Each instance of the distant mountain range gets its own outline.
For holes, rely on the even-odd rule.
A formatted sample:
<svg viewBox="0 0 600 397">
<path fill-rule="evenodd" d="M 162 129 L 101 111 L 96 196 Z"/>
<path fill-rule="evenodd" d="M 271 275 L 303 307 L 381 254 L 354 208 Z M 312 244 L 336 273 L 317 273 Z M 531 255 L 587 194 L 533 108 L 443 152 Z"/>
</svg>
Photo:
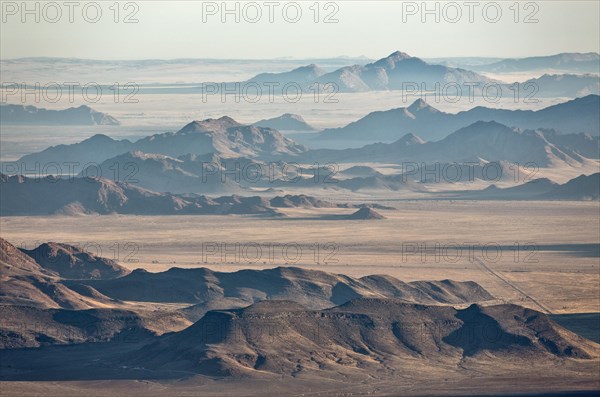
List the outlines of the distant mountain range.
<svg viewBox="0 0 600 397">
<path fill-rule="evenodd" d="M 452 198 L 462 198 L 482 200 L 551 200 L 596 201 L 600 199 L 600 173 L 596 173 L 591 175 L 582 175 L 570 180 L 563 184 L 557 184 L 545 178 L 537 179 L 518 186 L 507 188 L 499 188 L 494 185 L 482 190 L 474 191 L 460 192 Z"/>
<path fill-rule="evenodd" d="M 130 184 L 95 178 L 79 178 L 63 179 L 52 177 L 33 179 L 20 176 L 7 176 L 2 174 L 0 182 L 2 188 L 0 195 L 2 202 L 1 211 L 2 215 L 39 215 L 62 214 L 70 215 L 91 214 L 109 214 L 113 213 L 147 215 L 165 215 L 184 214 L 188 215 L 217 214 L 256 214 L 279 215 L 270 205 L 268 200 L 257 197 L 246 198 L 233 196 L 211 199 L 204 196 L 192 196 L 186 197 L 165 193 L 159 193 L 140 188 Z"/>
<path fill-rule="evenodd" d="M 537 78 L 530 79 L 520 83 L 521 87 L 520 95 L 524 96 L 531 94 L 532 98 L 547 97 L 569 97 L 574 98 L 583 97 L 589 95 L 600 95 L 600 76 L 597 74 L 585 74 L 581 75 L 569 74 L 545 74 Z M 504 92 L 505 96 L 511 94 L 505 87 Z"/>
<path fill-rule="evenodd" d="M 83 165 L 90 163 L 100 163 L 106 160 L 130 151 L 165 155 L 175 157 L 191 154 L 198 156 L 214 153 L 222 157 L 250 157 L 271 158 L 283 155 L 293 155 L 301 153 L 309 149 L 287 138 L 275 129 L 243 125 L 228 117 L 191 122 L 175 133 L 171 132 L 151 135 L 134 142 L 127 140 L 115 140 L 105 135 L 98 134 L 76 144 L 52 146 L 40 152 L 22 157 L 19 162 L 32 163 L 43 163 L 56 162 L 60 164 L 67 162 L 74 162 Z"/>
<path fill-rule="evenodd" d="M 188 173 L 199 175 L 191 168 L 200 166 L 214 158 L 237 158 L 242 163 L 277 160 L 296 161 L 304 160 L 319 161 L 322 154 L 332 161 L 343 159 L 369 161 L 384 158 L 397 162 L 399 154 L 406 154 L 411 158 L 417 158 L 425 139 L 441 140 L 456 131 L 474 124 L 479 121 L 494 121 L 508 126 L 536 130 L 550 143 L 572 151 L 586 158 L 598 158 L 598 149 L 600 96 L 591 95 L 535 111 L 497 109 L 478 107 L 455 114 L 439 111 L 422 100 L 418 100 L 408 107 L 372 113 L 344 127 L 325 130 L 310 140 L 318 147 L 323 146 L 342 148 L 373 142 L 395 143 L 390 146 L 373 146 L 346 152 L 325 152 L 321 150 L 312 150 L 289 139 L 275 129 L 242 125 L 227 117 L 192 122 L 177 132 L 152 135 L 134 142 L 126 140 L 116 140 L 99 134 L 75 144 L 52 146 L 40 152 L 23 156 L 17 163 L 27 165 L 27 169 L 33 169 L 36 162 L 40 164 L 74 162 L 82 166 L 89 163 L 102 163 L 110 159 L 135 162 L 147 164 L 156 163 L 155 168 L 168 173 L 173 180 L 174 191 L 181 191 L 175 186 L 187 184 Z M 473 149 L 471 154 L 464 154 L 468 159 L 505 160 L 509 158 L 491 159 Z M 224 192 L 236 192 L 234 188 L 220 185 Z M 108 177 L 115 170 L 103 169 L 104 176 Z M 374 157 L 361 155 L 373 151 Z M 523 132 L 523 138 L 533 134 Z M 463 157 L 450 160 L 461 161 Z M 487 124 L 478 124 L 479 129 Z M 436 146 L 428 143 L 424 147 Z M 151 190 L 157 187 L 148 185 Z M 529 161 L 535 161 L 529 156 Z"/>
<path fill-rule="evenodd" d="M 584 73 L 600 73 L 600 54 L 592 52 L 590 53 L 564 53 L 547 56 L 541 56 L 512 59 L 505 59 L 490 64 L 473 66 L 471 68 L 477 71 L 484 72 L 503 73 L 522 72 L 545 71 L 551 70 L 569 73 L 575 72 Z"/>
<path fill-rule="evenodd" d="M 287 113 L 277 117 L 269 119 L 264 119 L 257 122 L 252 125 L 261 127 L 270 128 L 282 131 L 313 131 L 316 129 L 310 125 L 299 115 Z"/>
<path fill-rule="evenodd" d="M 495 121 L 478 121 L 452 133 L 439 141 L 427 142 L 413 134 L 409 133 L 393 143 L 377 143 L 354 149 L 333 150 L 329 149 L 314 149 L 300 156 L 299 161 L 342 162 L 346 163 L 367 162 L 398 163 L 408 162 L 429 163 L 437 162 L 446 163 L 458 162 L 503 161 L 522 164 L 534 163 L 539 167 L 550 167 L 563 165 L 576 166 L 586 162 L 588 157 L 599 159 L 599 138 L 581 134 L 558 135 L 554 130 L 522 130 L 508 127 Z M 342 139 L 344 130 L 335 131 L 336 139 Z M 349 131 L 358 131 L 357 127 L 353 126 Z M 367 128 L 370 135 L 375 133 Z M 360 121 L 363 125 L 368 122 Z"/>
<path fill-rule="evenodd" d="M 110 180 L 126 182 L 136 186 L 154 191 L 178 194 L 190 193 L 216 195 L 228 195 L 232 194 L 253 195 L 257 190 L 266 190 L 270 188 L 280 188 L 284 189 L 302 186 L 308 190 L 318 187 L 326 187 L 333 177 L 331 170 L 321 167 L 300 167 L 296 164 L 283 162 L 271 163 L 243 157 L 226 159 L 214 154 L 201 156 L 187 155 L 176 158 L 158 154 L 148 154 L 140 152 L 128 152 L 102 162 L 99 166 L 105 178 Z M 87 172 L 80 173 L 78 177 L 85 177 Z"/>
<path fill-rule="evenodd" d="M 328 141 L 334 144 L 336 140 L 374 142 L 393 142 L 409 132 L 428 140 L 442 139 L 450 133 L 479 121 L 495 121 L 513 127 L 525 129 L 534 129 L 541 128 L 554 129 L 564 134 L 573 133 L 585 133 L 595 136 L 600 135 L 600 119 L 599 115 L 600 103 L 600 95 L 589 95 L 584 97 L 576 99 L 535 111 L 527 110 L 512 110 L 488 108 L 479 106 L 466 111 L 462 111 L 455 114 L 442 112 L 420 99 L 407 107 L 369 113 L 364 117 L 343 127 L 323 130 L 317 137 L 316 141 Z"/>
<path fill-rule="evenodd" d="M 37 183 L 24 183 L 28 178 L 3 175 L 4 183 L 12 186 L 11 196 L 7 196 L 2 208 L 24 208 L 22 199 L 31 200 L 30 195 L 51 198 L 34 207 L 42 213 L 66 212 L 71 213 L 154 213 L 158 214 L 189 213 L 210 213 L 223 211 L 188 193 L 216 195 L 253 195 L 255 190 L 282 189 L 300 189 L 305 194 L 314 189 L 383 190 L 426 190 L 425 184 L 433 184 L 448 180 L 441 178 L 442 170 L 448 169 L 461 175 L 449 176 L 453 182 L 472 182 L 476 180 L 488 183 L 502 181 L 515 183 L 515 166 L 530 166 L 541 168 L 590 170 L 598 165 L 600 157 L 600 137 L 583 134 L 562 134 L 547 129 L 525 130 L 509 127 L 494 121 L 478 121 L 454 132 L 439 141 L 428 142 L 410 133 L 391 143 L 376 143 L 353 149 L 315 149 L 280 157 L 275 163 L 249 157 L 225 157 L 212 153 L 201 155 L 186 154 L 175 157 L 138 151 L 127 151 L 105 160 L 81 173 L 73 180 L 56 178 L 57 183 L 42 188 L 44 179 Z M 35 155 L 25 156 L 23 161 L 39 161 L 43 158 L 54 161 L 83 160 L 87 153 L 100 159 L 100 154 L 120 151 L 131 146 L 127 141 L 115 141 L 107 137 L 97 136 L 77 144 L 50 148 Z M 402 165 L 397 173 L 385 176 L 368 166 L 353 166 L 341 172 L 333 172 L 325 167 L 300 166 L 296 163 L 304 164 L 381 163 Z M 257 209 L 251 210 L 233 207 L 234 213 L 256 213 Z M 427 169 L 436 171 L 434 177 L 425 177 Z M 272 209 L 260 207 L 262 212 L 274 214 Z M 169 139 L 176 139 L 177 133 L 169 135 Z M 59 185 L 66 189 L 61 196 Z M 142 140 L 152 142 L 148 137 Z"/>
<path fill-rule="evenodd" d="M 202 155 L 209 153 L 215 153 L 225 157 L 237 157 L 241 156 L 256 157 L 271 157 L 284 154 L 290 155 L 305 152 L 306 148 L 287 138 L 275 129 L 244 125 L 226 116 L 218 119 L 211 119 L 191 122 L 175 133 L 156 134 L 136 141 L 130 150 L 137 150 L 147 153 L 158 153 L 173 156 L 188 154 Z"/>
<path fill-rule="evenodd" d="M 257 178 L 262 179 L 268 178 L 267 166 L 262 162 L 245 157 L 226 159 L 212 153 L 200 156 L 192 155 L 183 155 L 176 158 L 160 154 L 149 154 L 138 151 L 124 153 L 101 162 L 99 168 L 105 178 L 117 181 L 131 182 L 138 186 L 154 191 L 176 193 L 225 194 L 238 194 L 244 192 L 248 186 L 253 185 L 247 180 L 245 171 L 250 172 L 258 169 Z M 118 168 L 120 172 L 111 172 Z M 255 178 L 252 174 L 247 178 Z M 254 184 L 258 183 L 258 179 Z"/>
<path fill-rule="evenodd" d="M 161 215 L 214 215 L 243 214 L 276 217 L 283 216 L 280 208 L 358 208 L 357 212 L 350 215 L 333 215 L 331 219 L 380 219 L 385 218 L 373 209 L 393 209 L 379 204 L 358 204 L 334 203 L 305 195 L 288 195 L 269 198 L 265 197 L 232 195 L 213 198 L 194 194 L 178 195 L 154 192 L 123 183 L 87 178 L 59 179 L 52 177 L 37 180 L 24 177 L 0 175 L 0 197 L 2 204 L 0 215 L 7 216 L 108 214 Z M 500 189 L 494 185 L 482 190 L 429 194 L 441 198 L 460 198 L 494 200 L 598 200 L 600 179 L 600 173 L 587 176 L 580 176 L 560 185 L 545 179 L 534 180 L 515 187 Z M 403 174 L 369 176 L 338 180 L 332 185 L 337 189 L 346 189 L 352 191 L 397 191 L 402 190 L 427 192 L 426 183 L 441 182 L 433 180 L 420 180 L 424 174 L 414 170 Z M 493 183 L 483 165 L 462 167 L 463 180 L 470 178 L 469 183 L 477 180 Z M 505 174 L 499 179 L 505 181 L 514 177 L 514 170 L 510 169 L 510 164 L 497 164 L 493 169 L 495 179 L 497 170 Z M 72 264 L 80 259 L 72 257 L 68 262 Z"/>
<path fill-rule="evenodd" d="M 418 90 L 427 91 L 435 90 L 437 86 L 458 85 L 463 91 L 470 90 L 476 95 L 481 95 L 487 83 L 501 89 L 503 97 L 512 97 L 515 88 L 510 84 L 503 83 L 478 73 L 476 71 L 518 71 L 520 67 L 532 67 L 536 65 L 546 65 L 542 70 L 553 70 L 552 66 L 563 65 L 556 70 L 565 70 L 572 75 L 555 75 L 527 81 L 536 85 L 533 93 L 535 97 L 575 97 L 590 94 L 600 94 L 598 83 L 598 54 L 562 54 L 549 57 L 532 58 L 517 60 L 505 60 L 489 65 L 472 66 L 472 70 L 429 63 L 400 51 L 397 51 L 386 57 L 365 65 L 351 65 L 329 72 L 315 64 L 306 65 L 287 72 L 275 73 L 261 73 L 242 83 L 263 84 L 278 84 L 279 88 L 291 83 L 300 87 L 306 92 L 321 90 L 328 92 L 364 92 L 376 90 Z M 593 74 L 586 76 L 572 76 L 573 72 L 583 71 Z"/>
<path fill-rule="evenodd" d="M 417 171 L 398 175 L 384 175 L 365 177 L 357 177 L 339 181 L 335 186 L 357 192 L 377 192 L 406 190 L 427 193 L 429 198 L 446 199 L 491 200 L 527 200 L 550 201 L 562 200 L 569 201 L 598 201 L 600 194 L 600 174 L 582 175 L 572 179 L 563 184 L 553 182 L 546 178 L 539 178 L 516 186 L 505 188 L 498 188 L 494 183 L 498 181 L 511 182 L 514 177 L 514 169 L 508 164 L 499 163 L 487 169 L 492 176 L 486 175 L 483 166 L 461 166 L 454 163 L 453 167 L 459 167 L 462 177 L 451 182 L 468 182 L 481 181 L 489 183 L 495 182 L 488 187 L 480 190 L 454 191 L 428 191 L 426 183 L 435 183 L 434 178 L 442 179 L 441 182 L 448 182 L 436 175 L 432 175 L 427 178 L 426 172 Z M 501 170 L 503 174 L 498 180 L 489 180 L 495 178 L 497 170 Z M 429 166 L 430 171 L 434 168 Z"/>
<path fill-rule="evenodd" d="M 426 193 L 431 197 L 446 198 L 443 194 L 437 196 L 435 189 L 432 193 L 431 188 L 440 183 L 444 184 L 461 182 L 466 183 L 482 182 L 487 184 L 501 181 L 515 183 L 515 166 L 507 162 L 491 162 L 479 161 L 466 164 L 456 163 L 436 163 L 432 164 L 412 162 L 404 164 L 401 173 L 384 175 L 380 173 L 363 176 L 355 176 L 350 178 L 337 180 L 333 186 L 340 189 L 345 189 L 355 192 L 369 193 L 398 192 L 402 191 Z"/>
<path fill-rule="evenodd" d="M 28 105 L 4 104 L 0 104 L 0 124 L 11 125 L 118 125 L 121 123 L 110 115 L 96 111 L 89 107 L 84 105 L 74 108 L 70 108 L 62 110 L 50 110 Z"/>
<path fill-rule="evenodd" d="M 278 196 L 271 198 L 255 196 L 245 196 L 233 195 L 214 198 L 193 194 L 180 195 L 168 193 L 160 193 L 141 188 L 128 183 L 112 181 L 100 178 L 60 178 L 51 176 L 42 178 L 28 178 L 20 175 L 8 176 L 0 173 L 0 199 L 2 203 L 0 215 L 7 216 L 23 216 L 60 214 L 67 215 L 102 214 L 169 215 L 214 215 L 241 214 L 275 216 L 283 216 L 277 208 L 361 208 L 372 207 L 382 209 L 391 208 L 374 204 L 341 204 L 329 202 L 305 195 L 292 195 Z"/>
<path fill-rule="evenodd" d="M 446 83 L 451 82 L 461 84 L 467 82 L 480 83 L 481 86 L 494 80 L 464 69 L 429 64 L 422 60 L 402 52 L 397 51 L 377 61 L 363 66 L 359 65 L 347 66 L 328 73 L 323 69 L 314 64 L 301 67 L 288 72 L 278 73 L 262 73 L 244 82 L 262 84 L 266 82 L 279 84 L 283 86 L 289 83 L 295 83 L 307 90 L 315 90 L 317 85 L 321 86 L 333 83 L 340 92 L 358 92 L 374 90 L 394 90 L 407 89 L 406 83 L 415 83 L 420 87 L 421 82 L 431 88 L 437 83 Z"/>
</svg>

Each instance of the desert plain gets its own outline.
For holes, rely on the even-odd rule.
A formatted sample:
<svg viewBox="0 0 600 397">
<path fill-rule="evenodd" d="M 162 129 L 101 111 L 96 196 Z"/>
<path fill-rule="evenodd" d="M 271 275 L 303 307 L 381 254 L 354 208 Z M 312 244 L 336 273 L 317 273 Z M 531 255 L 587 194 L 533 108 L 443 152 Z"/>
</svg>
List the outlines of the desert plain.
<svg viewBox="0 0 600 397">
<path fill-rule="evenodd" d="M 600 230 L 597 220 L 598 202 L 404 201 L 384 201 L 386 205 L 397 209 L 380 211 L 387 219 L 375 221 L 336 220 L 333 216 L 354 211 L 350 209 L 285 209 L 286 217 L 266 218 L 251 216 L 132 216 L 124 215 L 61 217 L 3 217 L 0 222 L 3 237 L 19 246 L 33 248 L 51 237 L 56 241 L 81 246 L 98 255 L 113 259 L 129 269 L 143 268 L 151 272 L 164 271 L 172 267 L 206 267 L 216 271 L 229 272 L 247 268 L 262 269 L 280 266 L 293 266 L 358 277 L 375 274 L 388 274 L 404 281 L 450 279 L 460 281 L 474 280 L 501 301 L 514 303 L 555 314 L 600 312 L 600 271 L 599 250 Z"/>
</svg>

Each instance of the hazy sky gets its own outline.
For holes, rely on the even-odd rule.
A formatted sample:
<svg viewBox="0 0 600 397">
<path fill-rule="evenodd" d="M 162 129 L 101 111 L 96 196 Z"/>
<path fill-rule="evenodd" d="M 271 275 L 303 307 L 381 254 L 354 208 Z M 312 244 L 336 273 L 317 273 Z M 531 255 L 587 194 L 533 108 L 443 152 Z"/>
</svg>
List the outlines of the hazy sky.
<svg viewBox="0 0 600 397">
<path fill-rule="evenodd" d="M 331 57 L 343 55 L 380 58 L 397 49 L 419 57 L 475 56 L 518 57 L 566 52 L 600 52 L 600 2 L 596 0 L 586 1 L 551 1 L 521 2 L 514 8 L 515 1 L 469 2 L 426 2 L 431 14 L 423 14 L 422 2 L 382 1 L 321 1 L 316 8 L 313 1 L 277 2 L 271 7 L 267 1 L 245 2 L 228 2 L 228 9 L 239 8 L 237 13 L 222 15 L 222 2 L 182 1 L 151 1 L 121 2 L 118 14 L 111 7 L 114 1 L 78 2 L 72 13 L 73 22 L 69 22 L 69 7 L 61 0 L 51 5 L 40 2 L 27 2 L 27 8 L 35 12 L 24 15 L 20 1 L 2 1 L 1 50 L 2 59 L 32 56 L 69 57 L 102 59 L 189 58 L 231 58 L 258 59 L 282 57 L 308 58 Z M 124 23 L 125 17 L 131 13 L 138 23 Z M 103 14 L 97 18 L 97 4 Z M 328 14 L 332 23 L 323 23 Z M 298 8 L 302 14 L 296 18 Z M 270 9 L 273 21 L 269 22 Z"/>
</svg>

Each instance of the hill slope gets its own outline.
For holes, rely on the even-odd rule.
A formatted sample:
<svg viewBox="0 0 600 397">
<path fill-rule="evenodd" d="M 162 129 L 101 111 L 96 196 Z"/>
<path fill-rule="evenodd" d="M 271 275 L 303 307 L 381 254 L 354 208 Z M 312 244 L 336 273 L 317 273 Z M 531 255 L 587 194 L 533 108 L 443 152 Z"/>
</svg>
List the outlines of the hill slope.
<svg viewBox="0 0 600 397">
<path fill-rule="evenodd" d="M 597 345 L 558 326 L 541 313 L 514 305 L 502 305 L 487 307 L 473 305 L 465 309 L 407 304 L 391 299 L 357 299 L 340 306 L 320 311 L 309 311 L 292 301 L 264 301 L 243 309 L 210 312 L 194 325 L 181 332 L 166 336 L 122 358 L 127 365 L 156 370 L 187 371 L 216 376 L 258 376 L 264 372 L 280 375 L 330 377 L 334 374 L 349 376 L 360 371 L 389 373 L 397 371 L 410 363 L 425 367 L 453 363 L 467 368 L 479 361 L 497 364 L 515 359 L 536 360 L 560 358 L 590 359 L 598 356 L 599 349 Z"/>
<path fill-rule="evenodd" d="M 105 307 L 117 303 L 112 299 L 107 297 L 90 287 L 73 281 L 72 289 L 62 284 L 62 280 L 51 265 L 48 270 L 5 240 L 0 238 L 0 281 L 0 305 L 11 305 L 28 306 L 43 309 L 53 308 L 80 309 L 98 308 Z M 109 261 L 102 258 L 96 258 L 86 252 L 86 256 L 98 263 Z M 88 274 L 100 274 L 94 269 L 88 268 Z"/>
<path fill-rule="evenodd" d="M 53 272 L 62 278 L 67 279 L 106 279 L 120 277 L 128 274 L 131 272 L 114 261 L 109 259 L 95 256 L 77 247 L 65 244 L 55 243 L 50 242 L 42 244 L 31 250 L 21 249 L 21 251 L 29 256 L 45 269 Z"/>
<path fill-rule="evenodd" d="M 242 270 L 231 273 L 217 272 L 204 268 L 189 269 L 173 268 L 161 273 L 150 273 L 139 269 L 124 277 L 111 280 L 96 280 L 80 281 L 106 295 L 118 300 L 171 303 L 184 302 L 194 305 L 185 310 L 191 319 L 198 319 L 209 309 L 243 307 L 261 300 L 292 300 L 311 308 L 323 308 L 346 302 L 351 299 L 362 297 L 396 297 L 408 302 L 428 304 L 470 303 L 494 299 L 491 295 L 476 283 L 470 282 L 456 282 L 448 280 L 425 283 L 416 282 L 406 283 L 389 276 L 370 276 L 358 279 L 319 271 L 288 267 L 281 267 L 267 270 Z M 218 250 L 206 253 L 207 258 L 218 257 L 222 254 Z"/>
</svg>

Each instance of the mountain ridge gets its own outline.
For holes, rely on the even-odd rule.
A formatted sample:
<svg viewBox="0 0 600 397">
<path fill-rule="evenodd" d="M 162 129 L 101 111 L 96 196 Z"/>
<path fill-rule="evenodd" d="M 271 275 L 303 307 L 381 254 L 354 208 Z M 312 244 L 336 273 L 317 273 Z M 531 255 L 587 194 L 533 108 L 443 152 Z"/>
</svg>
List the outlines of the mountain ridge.
<svg viewBox="0 0 600 397">
<path fill-rule="evenodd" d="M 86 105 L 59 110 L 54 110 L 39 108 L 35 106 L 4 103 L 0 105 L 0 123 L 7 125 L 120 125 L 119 121 L 113 117 L 105 113 L 99 112 Z"/>
<path fill-rule="evenodd" d="M 284 155 L 297 155 L 308 149 L 286 137 L 278 131 L 273 129 L 241 124 L 226 115 L 218 119 L 207 119 L 200 121 L 192 121 L 176 132 L 170 132 L 155 134 L 141 138 L 134 142 L 127 140 L 115 140 L 103 134 L 97 134 L 80 142 L 69 145 L 60 145 L 52 146 L 40 152 L 26 155 L 20 158 L 17 162 L 36 163 L 45 163 L 54 162 L 61 164 L 66 161 L 73 162 L 83 165 L 91 162 L 100 163 L 110 158 L 129 152 L 137 151 L 164 155 L 174 157 L 185 155 L 206 155 L 210 153 L 215 153 L 223 157 L 255 157 L 270 158 Z"/>
<path fill-rule="evenodd" d="M 597 137 L 600 133 L 600 122 L 597 116 L 597 110 L 600 105 L 600 95 L 588 95 L 583 97 L 547 107 L 536 111 L 528 110 L 513 110 L 497 109 L 478 106 L 466 111 L 461 111 L 455 114 L 442 112 L 434 108 L 419 98 L 409 106 L 382 111 L 375 111 L 343 127 L 328 129 L 324 130 L 317 136 L 317 140 L 331 140 L 339 139 L 375 142 L 379 141 L 388 142 L 394 141 L 407 133 L 412 133 L 428 140 L 442 139 L 452 132 L 478 121 L 494 121 L 511 126 L 527 129 L 547 128 L 557 130 L 563 133 L 588 133 Z M 414 113 L 409 110 L 426 108 L 434 111 Z"/>
</svg>

